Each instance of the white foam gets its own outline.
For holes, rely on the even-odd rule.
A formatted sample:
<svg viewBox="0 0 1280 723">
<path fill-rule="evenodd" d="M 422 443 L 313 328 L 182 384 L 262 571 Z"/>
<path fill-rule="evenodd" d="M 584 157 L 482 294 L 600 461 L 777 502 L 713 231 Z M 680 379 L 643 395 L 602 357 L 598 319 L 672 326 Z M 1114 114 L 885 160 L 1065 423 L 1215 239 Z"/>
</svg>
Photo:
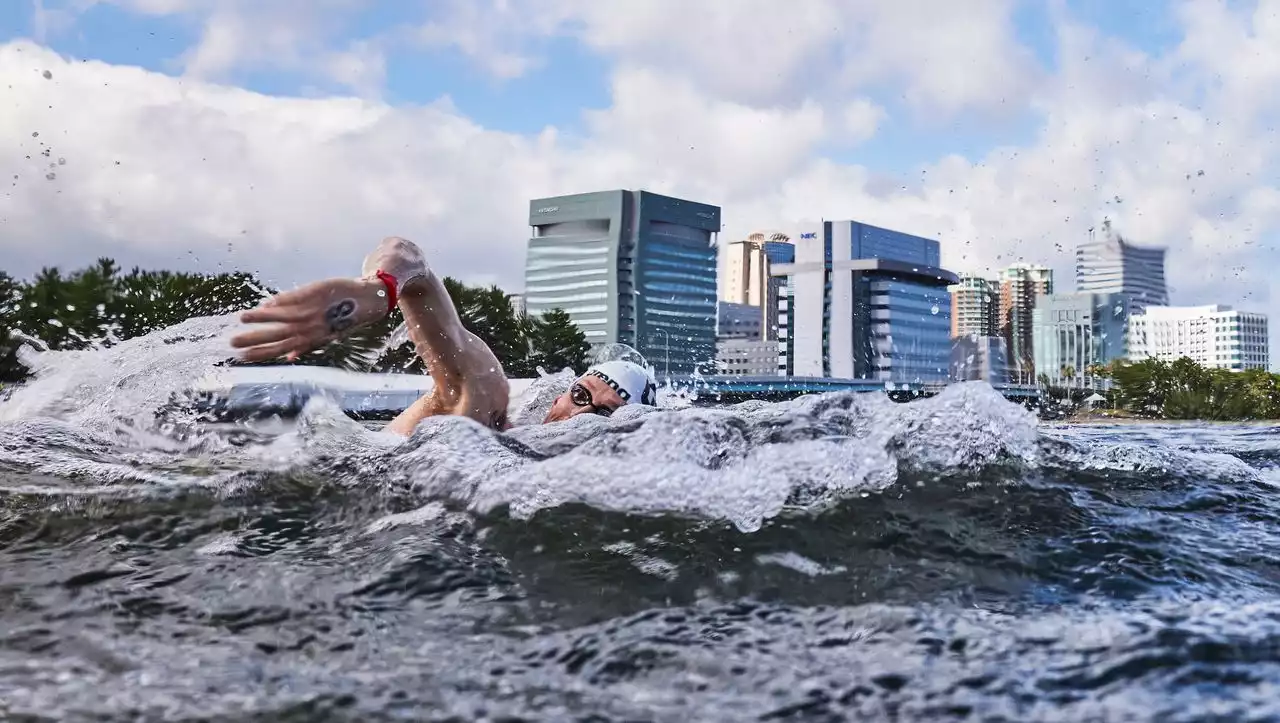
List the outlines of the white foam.
<svg viewBox="0 0 1280 723">
<path fill-rule="evenodd" d="M 826 567 L 811 559 L 793 552 L 770 553 L 757 555 L 756 562 L 763 565 L 774 565 L 795 571 L 813 577 L 837 574 L 846 572 L 846 567 L 840 566 Z"/>
<path fill-rule="evenodd" d="M 811 513 L 848 497 L 873 494 L 897 482 L 902 474 L 935 473 L 940 480 L 1012 467 L 1011 480 L 1027 469 L 1165 470 L 1216 478 L 1275 482 L 1235 457 L 1091 440 L 1055 440 L 1043 434 L 1034 416 L 980 382 L 952 385 L 936 397 L 899 405 L 880 392 L 813 395 L 782 403 L 750 402 L 719 408 L 684 408 L 687 398 L 655 408 L 629 404 L 608 419 L 586 414 L 550 426 L 538 423 L 575 376 L 570 370 L 512 382 L 512 420 L 523 425 L 503 435 L 462 417 L 428 418 L 408 440 L 350 420 L 328 398 L 313 397 L 295 422 L 272 432 L 265 443 L 232 446 L 214 433 L 180 438 L 154 424 L 153 413 L 176 392 L 257 383 L 308 383 L 345 391 L 430 390 L 430 378 L 422 375 L 370 375 L 315 367 L 215 368 L 231 354 L 226 339 L 237 324 L 232 317 L 197 319 L 105 349 L 82 352 L 27 352 L 39 375 L 0 406 L 0 460 L 41 476 L 92 481 L 103 487 L 208 485 L 229 496 L 261 483 L 261 471 L 302 472 L 358 487 L 410 489 L 426 506 L 376 525 L 427 524 L 440 501 L 452 503 L 484 515 L 505 510 L 518 519 L 570 502 L 636 515 L 671 515 L 728 522 L 751 531 L 782 514 Z M 803 559 L 763 560 L 813 572 Z"/>
</svg>

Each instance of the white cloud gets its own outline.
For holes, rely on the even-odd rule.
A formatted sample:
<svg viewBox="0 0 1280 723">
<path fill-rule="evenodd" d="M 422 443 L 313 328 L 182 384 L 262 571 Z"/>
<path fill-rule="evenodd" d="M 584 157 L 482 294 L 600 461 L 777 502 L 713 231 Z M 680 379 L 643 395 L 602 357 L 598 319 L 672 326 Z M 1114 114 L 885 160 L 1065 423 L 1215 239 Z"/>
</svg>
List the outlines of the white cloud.
<svg viewBox="0 0 1280 723">
<path fill-rule="evenodd" d="M 382 86 L 385 70 L 384 50 L 380 38 L 364 38 L 346 42 L 346 48 L 334 47 L 351 18 L 371 5 L 372 0 L 64 0 L 64 7 L 50 8 L 44 5 L 52 0 L 37 0 L 35 9 L 36 39 L 45 42 L 52 36 L 69 31 L 74 21 L 98 5 L 112 5 L 127 11 L 153 17 L 174 17 L 193 22 L 199 29 L 199 41 L 179 57 L 170 59 L 176 69 L 193 78 L 227 82 L 243 71 L 267 68 L 294 73 L 319 81 L 329 82 L 364 95 L 371 95 Z"/>
<path fill-rule="evenodd" d="M 842 124 L 838 132 L 838 142 L 847 145 L 857 145 L 874 137 L 879 128 L 880 123 L 887 117 L 885 110 L 868 99 L 860 98 L 847 103 L 841 111 L 841 118 Z"/>
<path fill-rule="evenodd" d="M 138 258 L 222 254 L 231 243 L 237 262 L 293 282 L 316 274 L 354 273 L 364 250 L 384 234 L 401 232 L 426 241 L 446 271 L 478 270 L 478 259 L 504 259 L 490 274 L 510 282 L 521 264 L 510 252 L 525 232 L 520 198 L 539 192 L 557 163 L 553 150 L 532 139 L 487 131 L 456 114 L 447 104 L 404 110 L 353 99 L 281 99 L 94 62 L 71 63 L 33 45 L 12 44 L 0 49 L 0 77 L 20 99 L 15 112 L 0 117 L 0 137 L 16 139 L 19 161 L 0 160 L 6 178 L 17 178 L 0 201 L 7 260 L 27 256 L 69 265 L 106 253 Z M 40 238 L 63 248 L 30 243 Z"/>
<path fill-rule="evenodd" d="M 959 3 L 943 0 L 807 0 L 801 3 L 754 0 L 730 2 L 689 2 L 682 0 L 440 0 L 431 4 L 438 14 L 424 28 L 432 44 L 452 44 L 483 67 L 503 77 L 513 77 L 536 65 L 543 42 L 550 36 L 567 35 L 623 65 L 635 65 L 691 80 L 702 93 L 730 101 L 763 106 L 814 98 L 832 98 L 878 86 L 890 86 L 910 102 L 936 116 L 970 108 L 1018 107 L 1032 87 L 1038 71 L 1032 54 L 1017 42 L 1011 19 L 1012 0 L 975 0 Z"/>
<path fill-rule="evenodd" d="M 702 96 L 687 80 L 645 69 L 627 68 L 616 73 L 613 80 L 613 103 L 610 109 L 588 113 L 587 122 L 592 134 L 590 144 L 610 159 L 615 177 L 661 184 L 670 187 L 696 188 L 703 194 L 730 198 L 771 186 L 797 171 L 828 134 L 828 121 L 819 105 L 809 101 L 794 109 L 761 109 Z"/>
<path fill-rule="evenodd" d="M 519 288 L 529 197 L 617 187 L 645 188 L 723 205 L 727 238 L 819 218 L 856 218 L 942 239 L 945 266 L 974 271 L 1022 260 L 1049 262 L 1068 273 L 1074 245 L 1107 215 L 1133 241 L 1170 245 L 1169 274 L 1179 301 L 1232 303 L 1280 316 L 1267 273 L 1280 258 L 1280 148 L 1276 146 L 1273 66 L 1276 0 L 1237 14 L 1188 3 L 1180 19 L 1197 23 L 1169 55 L 1152 57 L 1059 15 L 1059 65 L 1051 75 L 1036 68 L 1011 34 L 1008 2 L 957 4 L 814 2 L 784 13 L 775 3 L 699 4 L 576 2 L 539 3 L 544 15 L 531 15 L 533 5 L 510 0 L 437 15 L 434 23 L 474 29 L 463 50 L 477 57 L 505 38 L 495 72 L 513 75 L 539 59 L 538 39 L 568 33 L 615 59 L 610 106 L 585 113 L 584 136 L 572 137 L 553 127 L 529 137 L 485 129 L 444 100 L 424 107 L 391 107 L 375 100 L 273 98 L 227 87 L 93 62 L 75 64 L 29 43 L 0 46 L 0 87 L 13 86 L 0 133 L 18 146 L 0 158 L 0 178 L 18 177 L 0 198 L 0 242 L 6 262 L 26 273 L 38 262 L 77 265 L 99 254 L 189 264 L 188 249 L 206 260 L 227 259 L 287 282 L 353 271 L 368 247 L 386 233 L 421 240 L 442 272 Z M 966 110 L 997 111 L 1003 104 L 1032 109 L 1039 126 L 1027 141 L 971 157 L 944 155 L 901 179 L 823 156 L 832 147 L 855 157 L 884 125 L 949 118 Z M 383 56 L 359 45 L 335 51 L 324 20 L 275 42 L 254 28 L 261 55 L 332 58 L 323 69 L 353 86 L 377 85 Z M 190 56 L 215 77 L 238 61 L 211 40 Z M 868 93 L 889 83 L 915 111 L 892 114 Z M 131 0 L 171 13 L 179 0 Z M 913 27 L 909 13 L 927 10 L 931 28 Z M 510 22 L 497 30 L 481 30 L 494 12 Z"/>
</svg>

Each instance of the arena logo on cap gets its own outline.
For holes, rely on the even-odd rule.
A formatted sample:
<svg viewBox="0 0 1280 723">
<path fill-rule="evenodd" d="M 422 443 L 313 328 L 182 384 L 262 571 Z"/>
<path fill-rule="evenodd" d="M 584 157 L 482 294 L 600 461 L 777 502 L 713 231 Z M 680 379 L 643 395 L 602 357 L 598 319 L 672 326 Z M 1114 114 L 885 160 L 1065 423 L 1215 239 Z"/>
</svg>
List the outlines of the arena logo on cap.
<svg viewBox="0 0 1280 723">
<path fill-rule="evenodd" d="M 583 376 L 591 376 L 596 377 L 602 380 L 625 402 L 629 402 L 631 398 L 630 392 L 622 387 L 609 376 L 597 370 L 590 370 Z"/>
<path fill-rule="evenodd" d="M 608 375 L 598 370 L 592 369 L 583 376 L 590 376 L 598 378 L 605 382 L 625 403 L 630 403 L 633 398 L 631 392 Z M 657 388 L 655 383 L 651 380 L 646 379 L 640 394 L 639 403 L 650 406 L 656 406 L 656 398 Z"/>
</svg>

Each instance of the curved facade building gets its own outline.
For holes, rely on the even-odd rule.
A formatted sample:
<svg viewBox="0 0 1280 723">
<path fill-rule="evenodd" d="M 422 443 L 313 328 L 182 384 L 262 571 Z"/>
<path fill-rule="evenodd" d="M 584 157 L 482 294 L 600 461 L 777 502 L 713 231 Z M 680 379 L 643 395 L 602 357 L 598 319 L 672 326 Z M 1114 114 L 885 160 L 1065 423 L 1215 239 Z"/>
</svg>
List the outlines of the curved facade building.
<svg viewBox="0 0 1280 723">
<path fill-rule="evenodd" d="M 1141 247 L 1130 244 L 1112 230 L 1109 222 L 1104 222 L 1101 234 L 1095 236 L 1091 230 L 1089 241 L 1077 247 L 1076 272 L 1077 293 L 1125 294 L 1132 298 L 1134 311 L 1139 312 L 1147 306 L 1166 306 L 1169 300 L 1165 272 L 1166 249 L 1161 247 Z"/>
<path fill-rule="evenodd" d="M 720 227 L 720 208 L 645 192 L 619 190 L 531 200 L 529 222 L 531 229 L 526 262 L 525 303 L 529 315 L 538 315 L 557 307 L 566 311 L 594 346 L 624 342 L 639 351 L 659 373 L 686 374 L 711 364 L 715 355 L 716 299 L 716 236 Z"/>
</svg>

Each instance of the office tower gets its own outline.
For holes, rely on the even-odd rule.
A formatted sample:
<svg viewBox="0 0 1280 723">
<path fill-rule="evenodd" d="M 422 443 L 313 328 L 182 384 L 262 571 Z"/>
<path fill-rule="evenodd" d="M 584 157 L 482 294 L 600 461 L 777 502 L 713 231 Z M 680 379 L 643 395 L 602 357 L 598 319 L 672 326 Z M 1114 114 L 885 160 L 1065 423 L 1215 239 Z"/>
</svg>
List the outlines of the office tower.
<svg viewBox="0 0 1280 723">
<path fill-rule="evenodd" d="M 785 234 L 774 232 L 754 232 L 745 240 L 732 242 L 721 247 L 719 258 L 719 297 L 722 302 L 754 306 L 760 310 L 765 340 L 777 340 L 777 306 L 780 281 L 770 273 L 771 264 L 788 263 L 794 260 L 794 248 Z"/>
<path fill-rule="evenodd" d="M 1132 313 L 1133 299 L 1124 294 L 1077 293 L 1073 294 L 1054 294 L 1040 298 L 1033 312 L 1034 360 L 1038 379 L 1048 379 L 1050 386 L 1101 386 L 1091 371 L 1092 367 L 1128 357 L 1128 323 Z"/>
<path fill-rule="evenodd" d="M 1035 358 L 1033 346 L 1033 312 L 1036 307 L 1037 298 L 1054 293 L 1054 279 L 1052 270 L 1043 266 L 1022 263 L 1012 265 L 1000 273 L 999 308 L 997 316 L 997 334 L 1005 339 L 1006 350 L 1014 381 L 1030 384 L 1035 378 Z"/>
<path fill-rule="evenodd" d="M 1148 306 L 1142 314 L 1135 314 L 1130 321 L 1130 357 L 1136 361 L 1151 358 L 1171 362 L 1186 357 L 1202 366 L 1237 371 L 1269 368 L 1269 341 L 1268 318 L 1263 314 L 1238 311 L 1223 305 L 1192 307 L 1170 307 Z"/>
<path fill-rule="evenodd" d="M 1161 247 L 1141 247 L 1130 244 L 1113 230 L 1109 220 L 1104 222 L 1099 234 L 1090 229 L 1088 241 L 1077 247 L 1076 272 L 1076 291 L 1080 293 L 1123 293 L 1132 297 L 1135 313 L 1148 306 L 1167 306 L 1169 301 L 1165 273 L 1165 261 L 1166 249 Z"/>
<path fill-rule="evenodd" d="M 721 301 L 718 305 L 716 335 L 718 339 L 763 339 L 763 320 L 761 316 L 759 307 L 747 304 L 740 304 Z"/>
<path fill-rule="evenodd" d="M 754 232 L 746 239 L 722 245 L 719 254 L 719 299 L 726 302 L 760 307 L 765 304 L 769 276 L 768 269 L 771 259 L 777 257 L 780 249 L 790 247 L 787 235 L 780 233 Z"/>
<path fill-rule="evenodd" d="M 723 302 L 760 307 L 763 303 L 764 283 L 766 276 L 764 255 L 759 243 L 749 239 L 730 242 L 721 246 L 720 251 L 718 280 L 719 284 L 719 299 Z"/>
<path fill-rule="evenodd" d="M 951 296 L 951 338 L 966 336 L 991 337 L 997 336 L 999 332 L 998 316 L 1000 305 L 999 283 L 972 274 L 961 274 L 959 283 L 950 287 L 949 292 Z"/>
<path fill-rule="evenodd" d="M 951 305 L 947 287 L 960 281 L 956 275 L 940 268 L 939 242 L 854 221 L 828 221 L 804 229 L 796 235 L 794 263 L 776 265 L 770 273 L 785 279 L 779 304 L 780 368 L 789 376 L 877 379 L 889 382 L 944 382 L 949 378 Z"/>
<path fill-rule="evenodd" d="M 565 310 L 594 346 L 624 342 L 639 351 L 659 373 L 688 373 L 711 364 L 714 357 L 716 316 L 716 236 L 720 228 L 719 207 L 638 191 L 616 190 L 533 200 L 530 204 L 531 237 L 528 243 L 525 302 L 529 314 L 536 315 L 557 307 Z"/>
<path fill-rule="evenodd" d="M 777 265 L 795 263 L 795 247 L 786 235 L 776 233 L 771 235 L 769 240 L 762 242 L 761 246 L 765 259 L 766 278 L 762 320 L 763 328 L 763 338 L 767 341 L 777 342 L 779 338 L 779 306 L 785 279 L 772 274 L 772 268 Z"/>
<path fill-rule="evenodd" d="M 738 304 L 721 301 L 718 308 L 716 351 L 716 371 L 720 374 L 744 376 L 777 376 L 778 342 L 767 338 L 764 328 L 766 321 L 761 313 L 761 307 L 747 304 Z"/>
</svg>

